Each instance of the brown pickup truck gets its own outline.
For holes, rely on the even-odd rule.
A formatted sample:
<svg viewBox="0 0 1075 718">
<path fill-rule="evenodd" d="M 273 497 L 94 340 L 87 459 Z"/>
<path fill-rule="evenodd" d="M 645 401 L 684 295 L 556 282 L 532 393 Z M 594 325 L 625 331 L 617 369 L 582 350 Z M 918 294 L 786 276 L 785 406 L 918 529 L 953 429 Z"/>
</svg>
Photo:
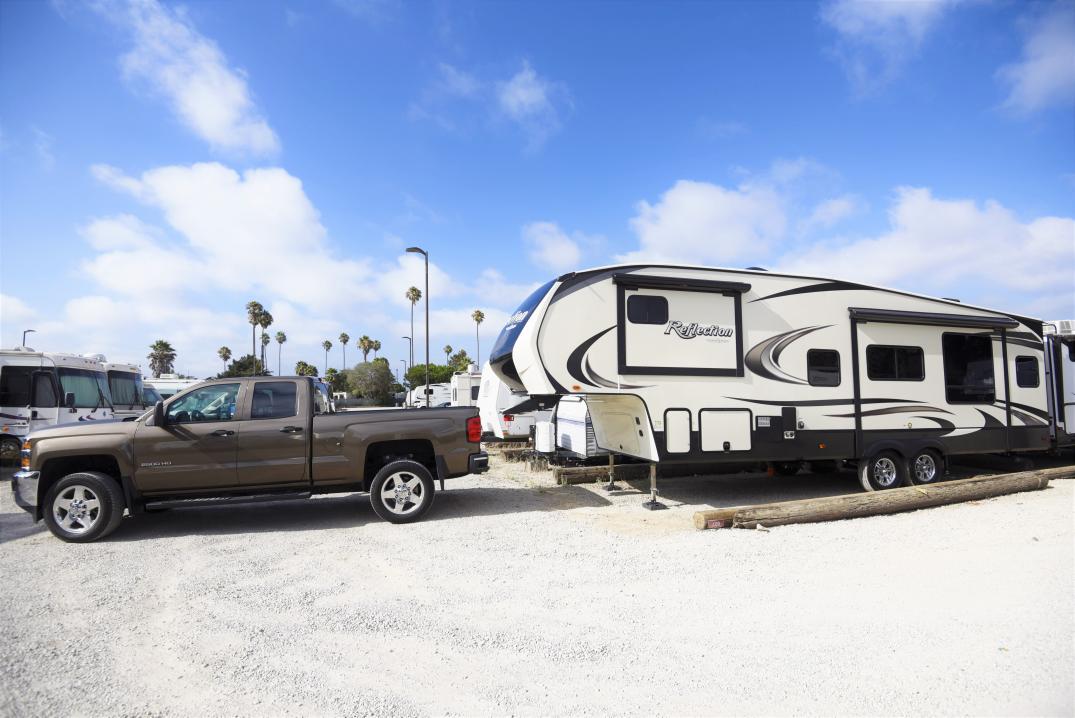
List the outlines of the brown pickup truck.
<svg viewBox="0 0 1075 718">
<path fill-rule="evenodd" d="M 418 521 L 430 508 L 434 497 L 434 477 L 443 480 L 488 470 L 488 457 L 480 449 L 481 425 L 476 408 L 378 409 L 334 412 L 326 385 L 306 377 L 253 377 L 216 380 L 192 386 L 133 421 L 65 425 L 31 433 L 22 447 L 22 468 L 13 475 L 12 486 L 16 503 L 44 521 L 53 534 L 66 541 L 89 542 L 115 531 L 125 514 L 162 509 L 302 498 L 325 493 L 367 491 L 376 514 L 393 523 Z"/>
</svg>

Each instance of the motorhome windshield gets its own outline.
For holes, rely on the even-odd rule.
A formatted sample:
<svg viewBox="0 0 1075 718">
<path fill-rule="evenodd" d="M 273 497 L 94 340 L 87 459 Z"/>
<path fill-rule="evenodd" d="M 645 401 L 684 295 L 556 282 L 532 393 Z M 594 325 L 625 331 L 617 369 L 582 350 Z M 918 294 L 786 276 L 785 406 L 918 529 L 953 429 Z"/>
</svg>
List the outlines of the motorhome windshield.
<svg viewBox="0 0 1075 718">
<path fill-rule="evenodd" d="M 58 371 L 62 391 L 65 396 L 70 393 L 74 394 L 74 408 L 112 408 L 111 399 L 105 372 L 61 367 Z"/>
<path fill-rule="evenodd" d="M 502 330 L 490 353 L 490 361 L 495 362 L 511 353 L 520 331 L 555 282 L 555 278 L 541 286 L 525 299 L 509 319 L 508 322 Z"/>
<path fill-rule="evenodd" d="M 134 372 L 112 370 L 108 372 L 108 384 L 114 406 L 132 408 L 139 406 L 145 406 L 149 400 L 144 397 L 144 392 L 141 374 Z"/>
<path fill-rule="evenodd" d="M 147 405 L 155 405 L 157 402 L 163 400 L 161 395 L 155 388 L 148 386 L 143 386 L 143 396 Z"/>
</svg>

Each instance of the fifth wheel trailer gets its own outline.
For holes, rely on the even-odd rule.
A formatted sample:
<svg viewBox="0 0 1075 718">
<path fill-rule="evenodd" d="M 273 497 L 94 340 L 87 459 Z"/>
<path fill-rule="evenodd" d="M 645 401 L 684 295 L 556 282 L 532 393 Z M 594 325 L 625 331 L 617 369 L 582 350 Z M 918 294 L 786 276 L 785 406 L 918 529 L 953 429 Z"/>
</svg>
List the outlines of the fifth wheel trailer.
<svg viewBox="0 0 1075 718">
<path fill-rule="evenodd" d="M 552 404 L 562 395 L 583 395 L 590 411 L 599 447 L 652 462 L 706 463 L 753 461 L 857 460 L 863 487 L 873 490 L 938 480 L 947 457 L 960 454 L 1049 450 L 1054 443 L 1044 377 L 1044 334 L 1041 320 L 931 297 L 840 280 L 748 270 L 637 264 L 597 268 L 564 275 L 538 288 L 509 319 L 491 352 L 491 368 L 511 387 Z M 1063 425 L 1064 441 L 1075 426 Z"/>
</svg>

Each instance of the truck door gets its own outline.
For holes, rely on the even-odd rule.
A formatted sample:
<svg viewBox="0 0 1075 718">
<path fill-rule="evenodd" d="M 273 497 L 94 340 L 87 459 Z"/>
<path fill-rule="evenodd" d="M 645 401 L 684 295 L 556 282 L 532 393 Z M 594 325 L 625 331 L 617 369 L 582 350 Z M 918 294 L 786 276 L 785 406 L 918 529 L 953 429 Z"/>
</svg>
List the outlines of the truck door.
<svg viewBox="0 0 1075 718">
<path fill-rule="evenodd" d="M 308 444 L 309 390 L 305 381 L 254 381 L 243 413 L 244 419 L 238 442 L 238 480 L 241 485 L 259 485 L 307 482 Z"/>
<path fill-rule="evenodd" d="M 237 441 L 241 426 L 235 409 L 242 398 L 241 382 L 208 385 L 193 390 L 171 401 L 166 408 L 164 426 L 156 426 L 144 421 L 136 431 L 134 442 L 135 462 L 135 482 L 141 492 L 146 493 L 197 490 L 237 486 L 236 463 Z"/>
</svg>

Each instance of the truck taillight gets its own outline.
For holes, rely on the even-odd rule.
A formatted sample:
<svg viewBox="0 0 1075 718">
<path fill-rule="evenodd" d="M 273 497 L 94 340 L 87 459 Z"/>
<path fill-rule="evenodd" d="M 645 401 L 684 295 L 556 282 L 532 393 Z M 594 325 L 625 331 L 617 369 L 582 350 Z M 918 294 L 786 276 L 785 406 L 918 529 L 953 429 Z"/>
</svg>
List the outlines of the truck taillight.
<svg viewBox="0 0 1075 718">
<path fill-rule="evenodd" d="M 508 422 L 512 422 L 514 419 L 513 415 L 509 414 L 504 414 L 503 417 L 504 421 Z"/>
<path fill-rule="evenodd" d="M 467 419 L 466 427 L 467 433 L 467 438 L 469 442 L 480 443 L 481 440 L 482 430 L 480 417 L 475 416 Z"/>
</svg>

